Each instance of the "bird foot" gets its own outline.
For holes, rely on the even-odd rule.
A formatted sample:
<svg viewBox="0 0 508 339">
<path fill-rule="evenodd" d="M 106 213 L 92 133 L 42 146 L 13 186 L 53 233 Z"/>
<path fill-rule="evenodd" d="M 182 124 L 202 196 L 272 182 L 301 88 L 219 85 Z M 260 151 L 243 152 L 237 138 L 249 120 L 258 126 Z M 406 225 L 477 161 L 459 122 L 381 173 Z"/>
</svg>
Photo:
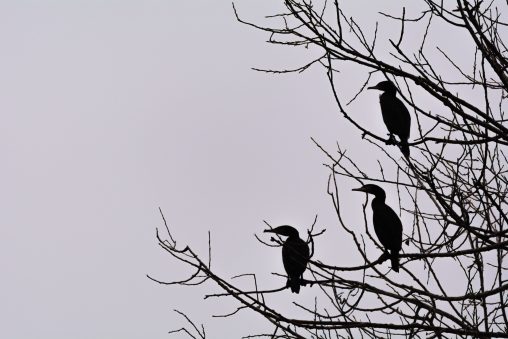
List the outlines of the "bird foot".
<svg viewBox="0 0 508 339">
<path fill-rule="evenodd" d="M 388 260 L 390 255 L 389 254 L 388 252 L 383 252 L 381 256 L 380 256 L 378 260 L 382 263 L 383 262 L 386 260 Z"/>
<path fill-rule="evenodd" d="M 386 142 L 385 140 L 386 145 L 393 145 L 397 144 L 397 142 L 394 136 L 392 135 L 394 134 L 389 134 L 389 138 Z"/>
</svg>

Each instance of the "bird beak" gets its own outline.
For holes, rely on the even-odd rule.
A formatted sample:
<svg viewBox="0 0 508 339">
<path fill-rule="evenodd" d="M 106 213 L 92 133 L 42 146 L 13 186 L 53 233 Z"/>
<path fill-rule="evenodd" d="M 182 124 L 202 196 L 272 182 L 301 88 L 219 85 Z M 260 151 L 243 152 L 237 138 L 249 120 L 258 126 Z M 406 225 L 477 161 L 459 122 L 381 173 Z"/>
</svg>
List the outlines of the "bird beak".
<svg viewBox="0 0 508 339">
<path fill-rule="evenodd" d="M 368 89 L 378 89 L 377 84 L 376 86 L 372 86 L 367 88 Z"/>
<path fill-rule="evenodd" d="M 273 229 L 267 229 L 262 232 L 269 233 L 275 233 Z"/>
<path fill-rule="evenodd" d="M 362 187 L 353 189 L 351 190 L 354 191 L 366 192 L 364 188 Z"/>
</svg>

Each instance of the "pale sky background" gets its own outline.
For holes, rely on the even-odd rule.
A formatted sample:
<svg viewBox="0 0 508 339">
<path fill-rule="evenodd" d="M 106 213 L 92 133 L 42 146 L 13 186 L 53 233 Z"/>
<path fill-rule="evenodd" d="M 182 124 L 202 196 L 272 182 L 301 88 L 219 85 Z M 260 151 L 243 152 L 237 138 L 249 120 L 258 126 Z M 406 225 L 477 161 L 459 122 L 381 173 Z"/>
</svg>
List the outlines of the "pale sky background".
<svg viewBox="0 0 508 339">
<path fill-rule="evenodd" d="M 228 278 L 241 273 L 257 273 L 262 289 L 279 287 L 284 281 L 270 273 L 283 271 L 279 250 L 262 246 L 253 236 L 262 232 L 264 219 L 275 225 L 292 224 L 304 234 L 318 213 L 318 226 L 328 230 L 316 245 L 316 257 L 338 265 L 361 264 L 338 229 L 326 188 L 329 173 L 321 164 L 328 161 L 309 139 L 314 137 L 333 152 L 336 141 L 355 154 L 365 154 L 365 164 L 377 167 L 373 147 L 361 141 L 360 134 L 340 119 L 323 68 L 317 67 L 299 75 L 274 76 L 253 71 L 250 67 L 273 68 L 298 66 L 310 60 L 316 51 L 266 45 L 267 35 L 235 21 L 230 1 L 89 1 L 0 1 L 0 152 L 1 156 L 0 301 L 0 338 L 173 338 L 167 332 L 181 327 L 185 322 L 172 309 L 180 309 L 206 328 L 210 338 L 233 338 L 272 329 L 271 325 L 249 312 L 240 313 L 234 321 L 214 318 L 210 315 L 232 312 L 236 304 L 227 300 L 202 300 L 206 291 L 219 291 L 211 282 L 201 288 L 165 287 L 146 279 L 146 273 L 162 280 L 181 280 L 191 273 L 159 249 L 155 237 L 155 228 L 164 226 L 157 209 L 161 206 L 180 246 L 191 245 L 195 251 L 206 257 L 207 231 L 212 233 L 213 264 L 218 273 Z M 386 134 L 378 106 L 378 92 L 365 92 L 350 109 L 377 134 Z M 238 0 L 236 6 L 243 17 L 258 23 L 267 22 L 263 16 L 277 13 L 278 6 L 274 0 Z M 299 296 L 286 292 L 268 298 L 272 305 L 290 310 L 292 301 L 312 302 L 317 289 L 304 288 Z M 358 184 L 343 178 L 340 193 L 349 194 L 350 222 L 362 220 L 361 208 L 365 195 L 348 193 Z M 339 87 L 349 100 L 364 80 L 365 70 L 346 68 Z M 370 1 L 353 1 L 355 8 L 365 10 L 362 20 L 372 25 L 376 10 Z M 381 75 L 374 76 L 374 83 L 382 80 Z M 249 287 L 249 280 L 237 280 Z"/>
</svg>

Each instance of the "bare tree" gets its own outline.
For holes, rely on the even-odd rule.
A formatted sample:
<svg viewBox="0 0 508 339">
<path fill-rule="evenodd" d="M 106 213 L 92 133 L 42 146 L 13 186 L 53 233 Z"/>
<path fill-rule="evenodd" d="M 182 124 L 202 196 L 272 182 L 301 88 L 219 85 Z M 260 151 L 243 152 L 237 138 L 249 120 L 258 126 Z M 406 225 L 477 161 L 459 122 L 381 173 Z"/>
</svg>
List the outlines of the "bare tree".
<svg viewBox="0 0 508 339">
<path fill-rule="evenodd" d="M 418 1 L 418 14 L 401 7 L 398 13 L 378 13 L 385 26 L 377 25 L 370 31 L 360 25 L 356 19 L 344 11 L 341 1 L 284 0 L 286 11 L 269 16 L 270 25 L 248 22 L 233 8 L 239 22 L 267 32 L 270 43 L 315 49 L 318 57 L 295 69 L 261 71 L 278 73 L 301 72 L 313 66 L 322 67 L 326 72 L 342 121 L 350 123 L 386 160 L 377 170 L 361 168 L 358 164 L 359 155 L 349 156 L 339 144 L 335 150 L 328 150 L 316 143 L 328 160 L 330 175 L 328 193 L 337 215 L 338 225 L 356 245 L 356 255 L 366 263 L 356 267 L 341 267 L 312 258 L 308 268 L 313 278 L 306 282 L 318 286 L 327 305 L 300 306 L 309 315 L 301 320 L 288 317 L 265 303 L 264 295 L 285 289 L 244 291 L 212 271 L 208 260 L 202 259 L 189 247 L 178 247 L 168 230 L 168 239 L 158 236 L 160 246 L 175 258 L 196 269 L 187 280 L 170 283 L 191 286 L 211 279 L 225 291 L 212 296 L 234 298 L 239 302 L 238 309 L 248 308 L 262 316 L 275 327 L 267 337 L 278 338 L 330 338 L 385 337 L 391 335 L 428 338 L 439 337 L 508 337 L 506 258 L 508 251 L 508 188 L 506 148 L 508 144 L 508 131 L 504 114 L 508 89 L 508 52 L 504 41 L 508 28 L 508 3 L 501 1 Z M 367 200 L 364 206 L 365 228 L 361 230 L 346 223 L 341 213 L 340 181 L 345 179 L 397 187 L 402 214 L 412 218 L 412 225 L 405 225 L 400 271 L 408 280 L 400 280 L 398 275 L 386 274 L 385 255 L 373 259 L 367 249 L 380 244 L 369 231 Z M 396 147 L 386 148 L 392 141 L 369 130 L 359 122 L 349 108 L 358 95 L 349 100 L 337 89 L 341 67 L 359 66 L 364 70 L 365 82 L 357 87 L 359 95 L 371 81 L 371 76 L 378 73 L 397 85 L 399 96 L 410 110 L 413 118 L 413 135 L 409 143 L 412 156 L 404 159 Z M 438 45 L 439 36 L 451 31 L 461 42 Z M 382 27 L 397 27 L 396 34 L 378 42 Z M 461 64 L 452 56 L 466 53 L 470 60 L 469 66 Z M 320 232 L 310 230 L 308 241 Z M 416 40 L 415 30 L 422 32 Z"/>
</svg>

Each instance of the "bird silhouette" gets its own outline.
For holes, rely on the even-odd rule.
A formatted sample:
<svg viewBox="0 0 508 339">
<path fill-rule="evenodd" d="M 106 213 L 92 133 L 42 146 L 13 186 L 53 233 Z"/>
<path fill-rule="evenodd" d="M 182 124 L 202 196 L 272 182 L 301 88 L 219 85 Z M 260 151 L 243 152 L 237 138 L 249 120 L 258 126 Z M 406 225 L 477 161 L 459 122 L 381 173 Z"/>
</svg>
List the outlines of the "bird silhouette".
<svg viewBox="0 0 508 339">
<path fill-rule="evenodd" d="M 368 184 L 361 187 L 362 188 L 353 189 L 353 191 L 359 191 L 374 195 L 375 196 L 371 204 L 373 212 L 373 223 L 375 232 L 379 240 L 385 249 L 385 250 L 390 252 L 390 257 L 392 268 L 395 272 L 399 272 L 399 255 L 402 245 L 402 224 L 399 218 L 392 208 L 385 204 L 386 194 L 382 188 L 373 184 Z"/>
<path fill-rule="evenodd" d="M 397 87 L 390 81 L 382 81 L 376 85 L 368 88 L 369 89 L 376 89 L 384 92 L 380 95 L 380 103 L 383 120 L 390 134 L 390 141 L 394 143 L 394 134 L 398 136 L 400 141 L 400 146 L 401 151 L 406 158 L 409 158 L 410 151 L 408 144 L 408 140 L 410 136 L 410 130 L 411 118 L 409 112 L 401 100 L 396 97 Z"/>
<path fill-rule="evenodd" d="M 284 225 L 271 229 L 264 230 L 264 232 L 274 233 L 283 236 L 288 237 L 282 246 L 282 258 L 284 267 L 288 277 L 286 287 L 290 287 L 293 293 L 299 293 L 303 273 L 305 270 L 310 257 L 308 244 L 299 237 L 299 233 L 293 226 Z"/>
</svg>

